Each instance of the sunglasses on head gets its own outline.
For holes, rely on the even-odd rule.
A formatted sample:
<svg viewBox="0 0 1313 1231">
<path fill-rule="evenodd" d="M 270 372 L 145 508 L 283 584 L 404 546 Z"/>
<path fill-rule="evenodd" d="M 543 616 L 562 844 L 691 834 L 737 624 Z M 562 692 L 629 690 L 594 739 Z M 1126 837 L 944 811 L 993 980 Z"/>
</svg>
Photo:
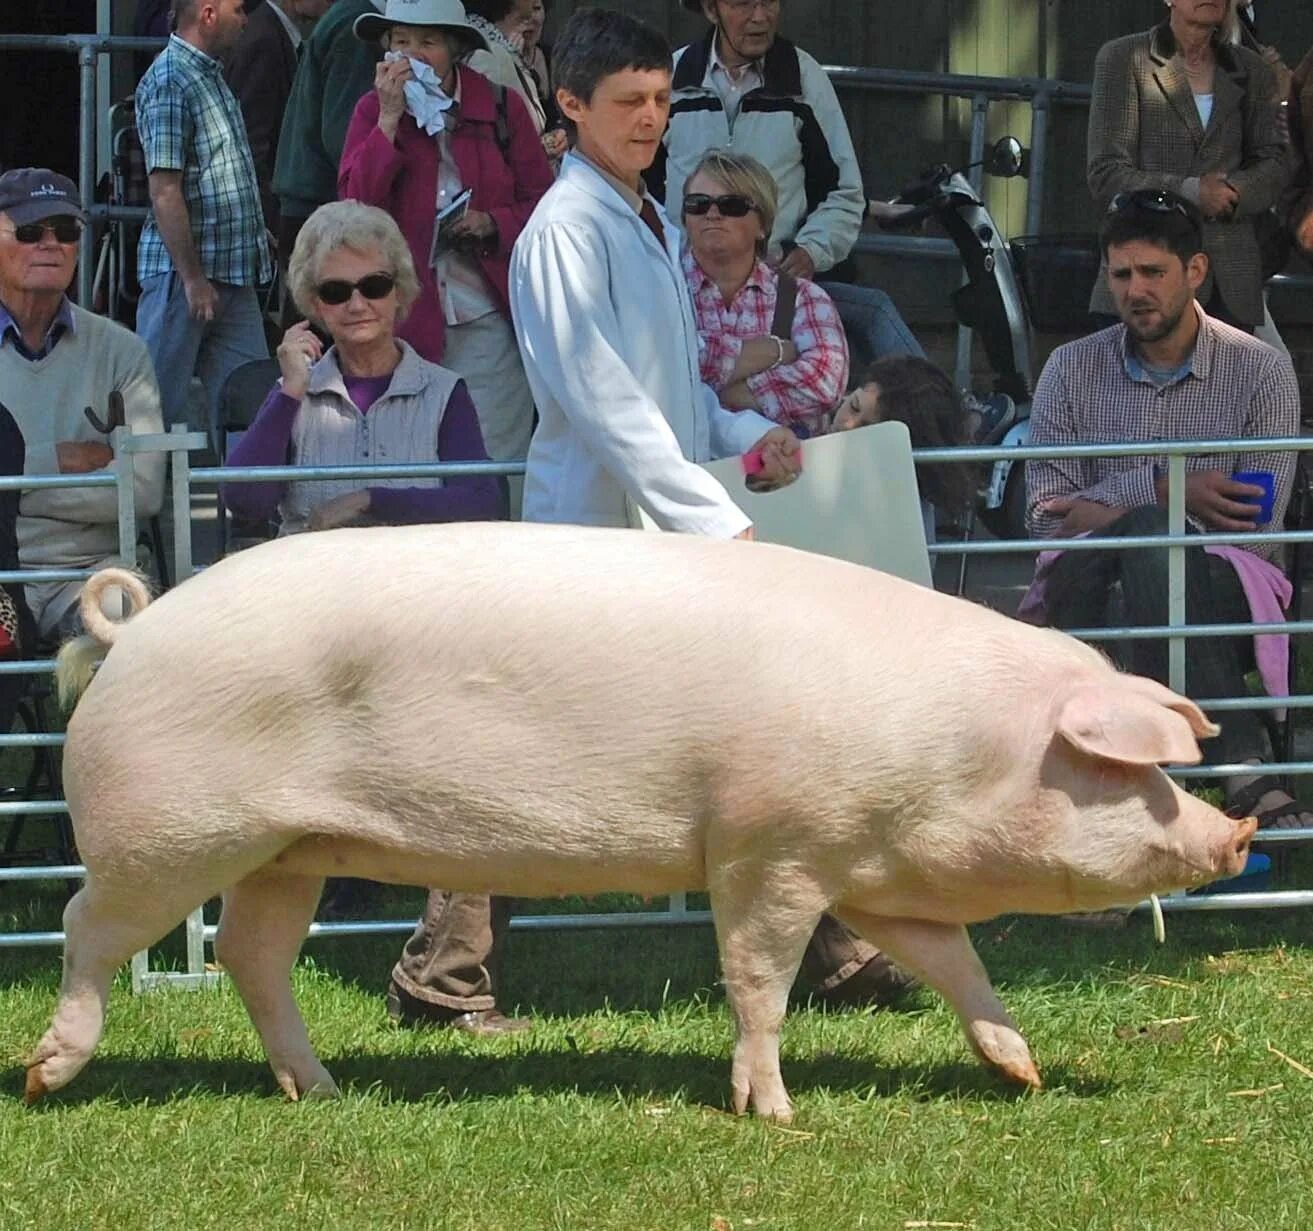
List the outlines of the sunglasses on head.
<svg viewBox="0 0 1313 1231">
<path fill-rule="evenodd" d="M 713 204 L 723 217 L 740 218 L 757 208 L 752 199 L 743 194 L 733 193 L 715 196 L 701 193 L 691 193 L 683 197 L 683 214 L 693 216 L 702 216 L 708 214 Z"/>
<path fill-rule="evenodd" d="M 321 282 L 316 289 L 316 294 L 320 301 L 331 306 L 339 306 L 348 302 L 355 291 L 359 291 L 364 298 L 371 301 L 383 299 L 393 291 L 396 283 L 395 276 L 380 272 L 369 275 L 355 282 L 337 279 Z"/>
<path fill-rule="evenodd" d="M 10 232 L 20 244 L 33 245 L 39 243 L 47 232 L 53 235 L 57 242 L 64 244 L 78 243 L 82 233 L 82 224 L 76 218 L 64 216 L 18 225 Z"/>
<path fill-rule="evenodd" d="M 1108 213 L 1112 214 L 1131 209 L 1139 209 L 1159 213 L 1176 213 L 1192 222 L 1196 221 L 1188 205 L 1180 198 L 1171 193 L 1162 190 L 1142 189 L 1115 194 L 1109 206 Z"/>
</svg>

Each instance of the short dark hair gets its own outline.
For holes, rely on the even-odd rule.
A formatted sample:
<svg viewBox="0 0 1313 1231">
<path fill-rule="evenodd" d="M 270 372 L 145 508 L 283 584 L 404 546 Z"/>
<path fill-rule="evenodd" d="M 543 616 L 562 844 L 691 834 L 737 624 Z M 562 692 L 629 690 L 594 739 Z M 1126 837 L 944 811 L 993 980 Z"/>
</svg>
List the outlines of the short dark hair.
<svg viewBox="0 0 1313 1231">
<path fill-rule="evenodd" d="M 552 56 L 552 75 L 557 88 L 565 90 L 586 104 L 591 102 L 596 87 L 606 77 L 629 69 L 673 72 L 673 57 L 670 45 L 662 34 L 642 21 L 623 13 L 599 8 L 578 9 L 571 15 L 554 46 Z"/>
<path fill-rule="evenodd" d="M 479 16 L 492 24 L 496 24 L 503 20 L 511 11 L 515 4 L 515 0 L 465 0 L 464 7 L 467 15 L 471 14 Z"/>
<path fill-rule="evenodd" d="M 907 427 L 913 449 L 962 446 L 967 444 L 966 419 L 961 397 L 949 376 L 933 363 L 921 357 L 908 354 L 883 357 L 868 365 L 860 384 L 877 384 L 879 391 L 880 420 L 901 422 Z M 963 514 L 970 507 L 980 478 L 977 468 L 963 463 L 919 463 L 916 468 L 921 496 L 939 508 L 953 515 Z"/>
<path fill-rule="evenodd" d="M 1194 204 L 1181 196 L 1164 190 L 1139 190 L 1121 194 L 1114 198 L 1100 232 L 1100 246 L 1105 259 L 1110 247 L 1140 241 L 1157 244 L 1174 254 L 1186 265 L 1192 257 L 1203 251 L 1202 216 Z"/>
</svg>

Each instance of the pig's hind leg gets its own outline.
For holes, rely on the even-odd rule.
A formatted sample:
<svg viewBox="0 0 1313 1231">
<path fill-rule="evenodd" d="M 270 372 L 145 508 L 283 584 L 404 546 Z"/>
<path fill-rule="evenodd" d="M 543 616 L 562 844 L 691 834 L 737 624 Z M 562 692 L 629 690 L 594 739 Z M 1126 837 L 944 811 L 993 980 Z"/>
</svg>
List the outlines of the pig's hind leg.
<svg viewBox="0 0 1313 1231">
<path fill-rule="evenodd" d="M 1037 1089 L 1043 1084 L 1023 1037 L 996 994 L 963 926 L 921 920 L 879 917 L 847 907 L 837 907 L 834 914 L 942 994 L 959 1017 L 970 1044 L 982 1062 L 1013 1082 Z"/>
<path fill-rule="evenodd" d="M 138 878 L 129 882 L 98 875 L 90 868 L 86 883 L 68 902 L 63 917 L 65 936 L 63 975 L 55 1018 L 28 1061 L 24 1100 L 30 1104 L 71 1081 L 89 1061 L 101 1037 L 110 986 L 115 972 L 135 953 L 158 942 L 213 892 L 188 882 L 184 876 L 162 877 L 145 889 Z"/>
<path fill-rule="evenodd" d="M 711 874 L 708 886 L 726 990 L 738 1027 L 731 1074 L 732 1111 L 740 1115 L 750 1106 L 757 1115 L 783 1122 L 792 1121 L 793 1111 L 779 1068 L 779 1034 L 790 990 L 809 939 L 828 903 L 818 891 L 780 870 L 754 867 L 741 860 L 726 865 L 732 870 Z"/>
<path fill-rule="evenodd" d="M 315 1055 L 302 1017 L 291 992 L 290 974 L 316 910 L 323 883 L 323 877 L 283 873 L 266 868 L 246 877 L 224 893 L 222 914 L 215 942 L 215 956 L 231 976 L 263 1044 L 279 1087 L 292 1099 L 336 1096 L 338 1091 L 334 1081 Z"/>
</svg>

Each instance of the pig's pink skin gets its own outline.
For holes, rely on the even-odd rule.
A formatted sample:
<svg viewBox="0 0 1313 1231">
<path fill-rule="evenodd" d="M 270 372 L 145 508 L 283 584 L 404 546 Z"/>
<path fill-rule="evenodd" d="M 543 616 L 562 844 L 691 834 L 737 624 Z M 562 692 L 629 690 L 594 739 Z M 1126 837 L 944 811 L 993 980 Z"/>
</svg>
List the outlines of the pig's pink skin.
<svg viewBox="0 0 1313 1231">
<path fill-rule="evenodd" d="M 172 591 L 114 633 L 112 651 L 69 723 L 64 779 L 88 882 L 68 905 L 65 979 L 54 1023 L 31 1059 L 29 1098 L 66 1084 L 95 1049 L 112 972 L 216 892 L 225 898 L 216 951 L 249 1008 L 280 1085 L 291 1097 L 334 1092 L 291 997 L 288 975 L 327 874 L 527 896 L 619 890 L 649 895 L 707 888 L 739 1035 L 732 1068 L 732 1106 L 785 1119 L 791 1110 L 778 1067 L 778 1032 L 790 984 L 818 915 L 829 907 L 948 997 L 981 1058 L 1014 1080 L 1037 1085 L 1036 1067 L 970 947 L 963 925 L 1002 913 L 1089 910 L 1230 874 L 1243 864 L 1249 829 L 1178 790 L 1153 762 L 1198 760 L 1196 737 L 1213 731 L 1196 706 L 1151 682 L 1120 675 L 1092 648 L 875 572 L 767 545 L 565 527 L 469 525 L 337 531 L 291 538 L 236 555 Z"/>
</svg>

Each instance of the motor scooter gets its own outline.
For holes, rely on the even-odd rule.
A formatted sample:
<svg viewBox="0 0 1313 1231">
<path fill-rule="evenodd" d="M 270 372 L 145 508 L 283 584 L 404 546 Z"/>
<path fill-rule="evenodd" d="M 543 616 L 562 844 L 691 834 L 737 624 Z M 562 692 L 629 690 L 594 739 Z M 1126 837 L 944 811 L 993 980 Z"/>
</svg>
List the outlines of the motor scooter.
<svg viewBox="0 0 1313 1231">
<path fill-rule="evenodd" d="M 1028 153 L 1014 136 L 1002 137 L 981 162 L 955 169 L 943 163 L 932 167 L 890 203 L 912 207 L 880 221 L 881 229 L 907 231 L 933 219 L 957 246 L 967 279 L 951 296 L 956 318 L 979 335 L 994 374 L 993 395 L 982 401 L 971 438 L 976 445 L 1024 446 L 1030 439 L 1029 418 L 1033 387 L 1031 326 L 1011 250 L 966 172 L 979 165 L 990 175 L 1009 178 L 1027 174 Z M 996 537 L 1024 538 L 1025 492 L 1024 462 L 995 461 L 975 512 Z"/>
</svg>

